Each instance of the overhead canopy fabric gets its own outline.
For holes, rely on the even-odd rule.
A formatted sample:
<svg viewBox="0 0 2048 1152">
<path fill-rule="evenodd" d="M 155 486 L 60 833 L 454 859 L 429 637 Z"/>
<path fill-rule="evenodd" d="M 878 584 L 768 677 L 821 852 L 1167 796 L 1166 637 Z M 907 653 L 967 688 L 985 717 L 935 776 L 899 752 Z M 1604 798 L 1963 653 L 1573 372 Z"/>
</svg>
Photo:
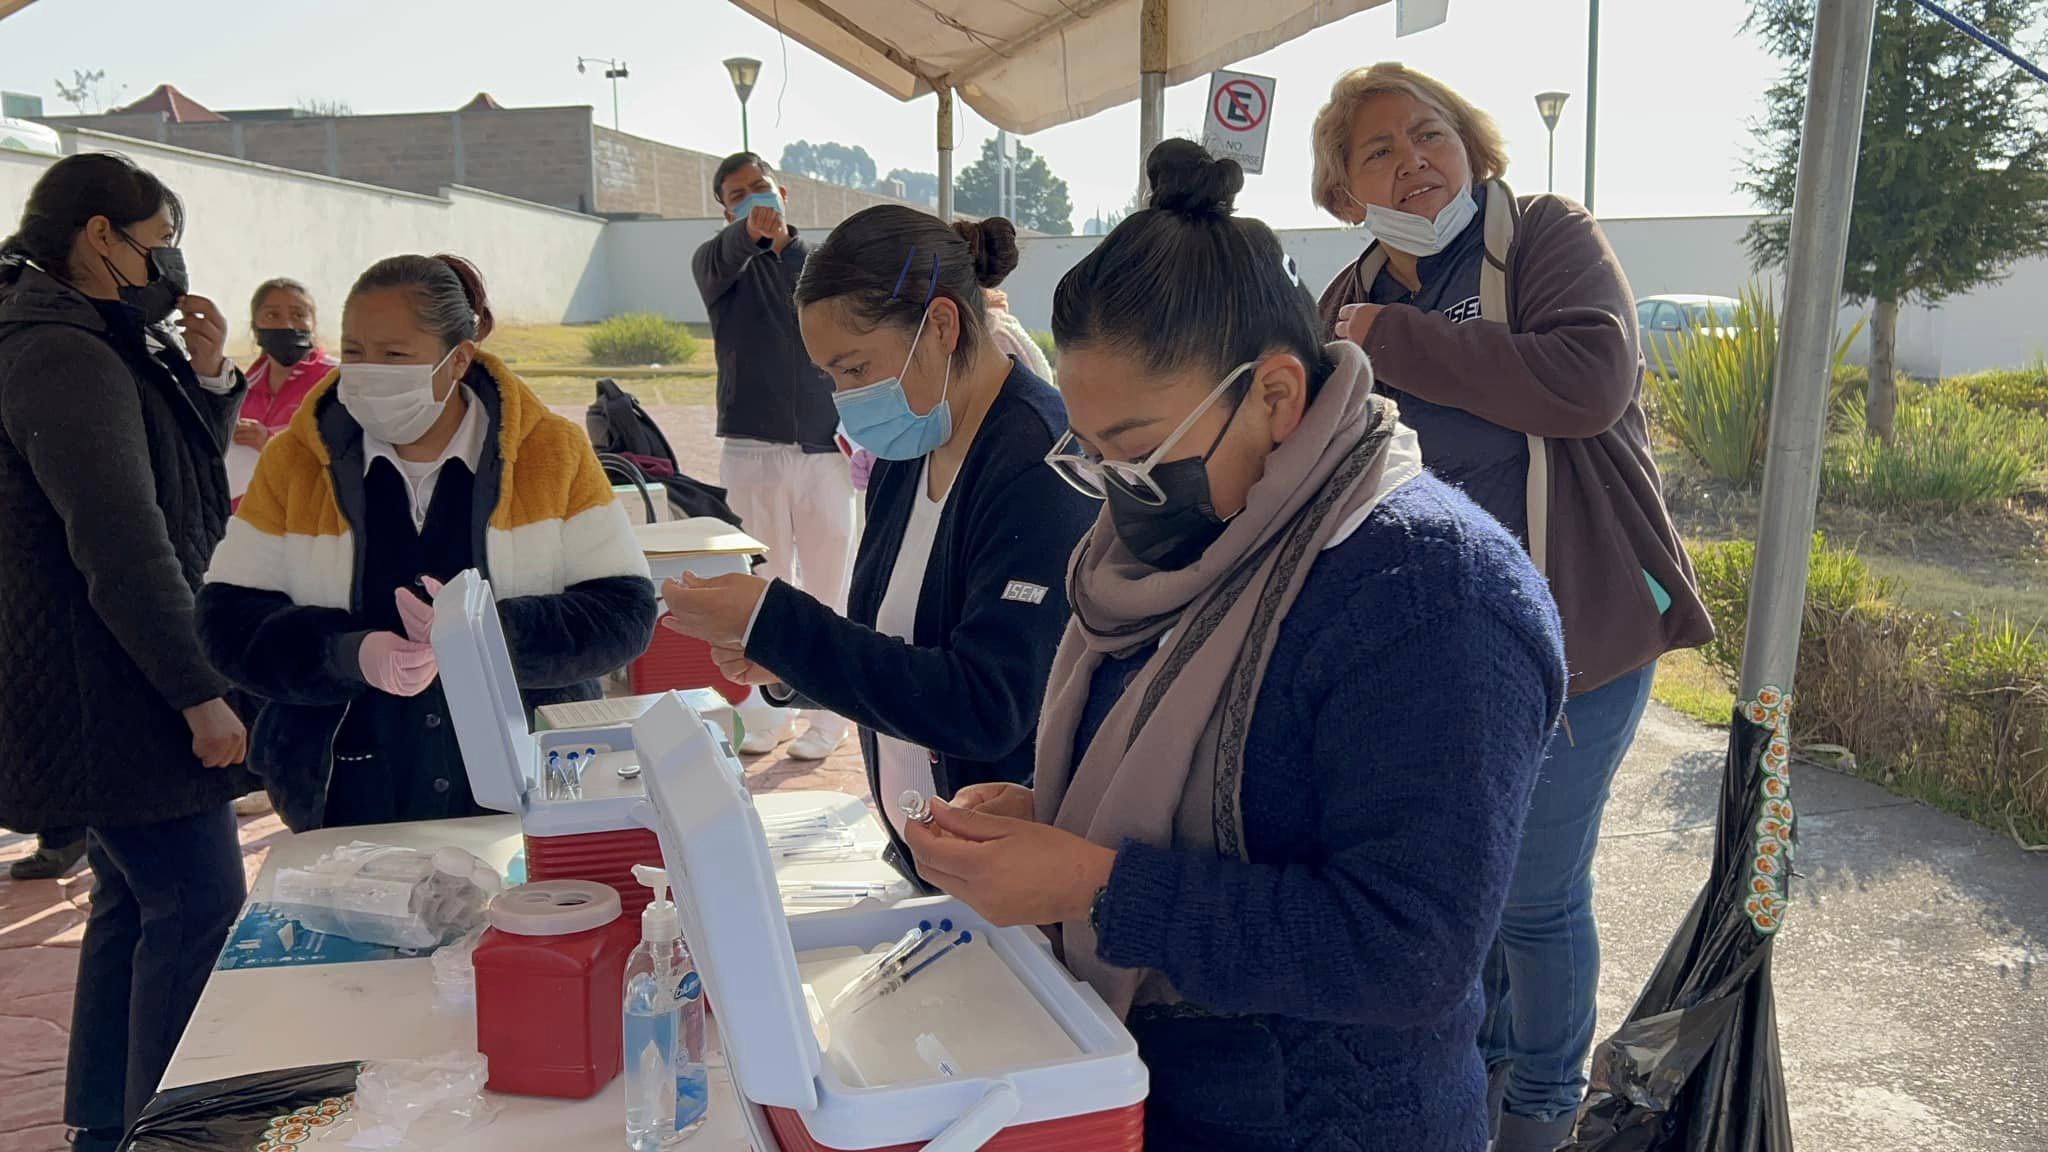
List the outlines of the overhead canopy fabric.
<svg viewBox="0 0 2048 1152">
<path fill-rule="evenodd" d="M 1136 99 L 1140 84 L 1140 0 L 732 0 L 735 4 L 899 99 L 908 100 L 941 87 L 953 87 L 971 108 L 996 126 L 1020 134 L 1041 131 Z M 1169 0 L 1167 83 L 1178 84 L 1282 44 L 1331 21 L 1383 5 L 1389 0 Z"/>
</svg>

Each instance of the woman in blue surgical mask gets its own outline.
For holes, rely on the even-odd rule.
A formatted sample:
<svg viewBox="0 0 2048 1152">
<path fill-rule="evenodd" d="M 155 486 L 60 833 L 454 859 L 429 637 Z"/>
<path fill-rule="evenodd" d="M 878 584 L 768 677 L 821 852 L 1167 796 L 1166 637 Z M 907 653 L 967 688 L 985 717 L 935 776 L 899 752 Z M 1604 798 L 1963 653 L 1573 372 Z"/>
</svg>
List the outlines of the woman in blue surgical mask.
<svg viewBox="0 0 2048 1152">
<path fill-rule="evenodd" d="M 582 429 L 554 414 L 504 363 L 479 347 L 494 323 L 481 275 L 460 257 L 398 256 L 377 263 L 358 279 L 343 310 L 341 367 L 309 396 L 284 432 L 270 442 L 212 564 L 199 603 L 201 633 L 214 664 L 260 703 L 249 761 L 292 829 L 479 815 L 431 645 L 435 595 L 449 578 L 479 568 L 490 580 L 525 708 L 601 696 L 598 679 L 640 655 L 651 639 L 656 605 L 644 558 Z"/>
<path fill-rule="evenodd" d="M 1583 1069 L 1594 1036 L 1599 944 L 1592 912 L 1592 858 L 1608 788 L 1645 710 L 1659 656 L 1707 641 L 1713 630 L 1662 496 L 1640 400 L 1641 363 L 1635 301 L 1616 257 L 1587 209 L 1554 195 L 1515 197 L 1503 182 L 1507 153 L 1493 120 L 1439 82 L 1393 63 L 1341 76 L 1314 126 L 1316 200 L 1326 211 L 1367 231 L 1366 251 L 1325 290 L 1320 307 L 1329 334 L 1364 347 L 1380 384 L 1418 434 L 1425 463 L 1515 534 L 1548 580 L 1563 620 L 1571 678 L 1569 703 L 1536 787 L 1501 931 L 1487 970 L 1488 1020 L 1480 1036 L 1495 1096 L 1499 1152 L 1548 1152 L 1569 1136 L 1586 1082 Z"/>
<path fill-rule="evenodd" d="M 831 377 L 845 435 L 878 458 L 867 491 L 867 514 L 844 618 L 790 584 L 740 576 L 667 584 L 668 627 L 711 643 L 728 677 L 767 686 L 771 699 L 795 696 L 858 723 L 870 782 L 900 850 L 905 791 L 948 798 L 970 784 L 1031 781 L 1038 705 L 1067 614 L 1063 565 L 1096 510 L 1041 462 L 1068 426 L 1060 394 L 1000 350 L 988 328 L 984 290 L 1017 265 L 1015 230 L 1000 218 L 951 225 L 909 208 L 882 205 L 849 217 L 809 257 L 794 296 L 810 358 Z"/>
</svg>

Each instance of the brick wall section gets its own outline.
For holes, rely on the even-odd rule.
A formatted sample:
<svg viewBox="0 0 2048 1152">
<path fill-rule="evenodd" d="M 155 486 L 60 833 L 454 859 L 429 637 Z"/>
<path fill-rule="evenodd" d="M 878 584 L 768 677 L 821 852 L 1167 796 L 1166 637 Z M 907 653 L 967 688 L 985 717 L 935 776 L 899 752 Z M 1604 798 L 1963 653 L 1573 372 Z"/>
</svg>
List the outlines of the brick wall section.
<svg viewBox="0 0 2048 1152">
<path fill-rule="evenodd" d="M 327 174 L 327 120 L 249 121 L 243 123 L 243 159 L 293 170 Z"/>
<path fill-rule="evenodd" d="M 52 118 L 51 122 L 165 142 L 198 151 L 429 195 L 450 184 L 462 184 L 536 203 L 591 213 L 698 219 L 721 215 L 711 182 L 721 157 L 659 143 L 592 124 L 587 106 L 197 124 L 165 124 L 159 115 Z M 901 201 L 784 173 L 792 222 L 803 228 L 827 229 L 866 207 Z M 329 171 L 329 126 L 335 138 L 336 170 Z M 456 163 L 456 120 L 460 118 L 461 166 Z"/>
<path fill-rule="evenodd" d="M 613 214 L 641 213 L 670 218 L 707 218 L 722 214 L 711 182 L 722 157 L 666 145 L 597 126 L 596 132 L 598 212 Z M 877 204 L 900 203 L 892 197 L 849 189 L 797 175 L 779 174 L 780 182 L 788 188 L 790 219 L 801 228 L 830 228 L 856 212 Z"/>
<path fill-rule="evenodd" d="M 462 184 L 538 203 L 589 213 L 590 172 L 586 141 L 590 128 L 588 108 L 572 107 L 465 112 L 461 114 L 465 170 Z"/>
</svg>

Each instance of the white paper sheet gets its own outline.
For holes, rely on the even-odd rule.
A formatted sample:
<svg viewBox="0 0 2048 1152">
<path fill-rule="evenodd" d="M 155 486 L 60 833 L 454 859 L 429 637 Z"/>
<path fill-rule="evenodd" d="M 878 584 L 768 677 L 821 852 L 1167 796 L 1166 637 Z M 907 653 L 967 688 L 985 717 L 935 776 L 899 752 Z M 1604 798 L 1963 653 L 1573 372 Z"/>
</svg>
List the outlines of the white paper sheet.
<svg viewBox="0 0 2048 1152">
<path fill-rule="evenodd" d="M 259 450 L 237 443 L 229 448 L 225 459 L 230 488 L 230 499 L 239 499 L 246 491 L 250 483 L 260 456 Z"/>
</svg>

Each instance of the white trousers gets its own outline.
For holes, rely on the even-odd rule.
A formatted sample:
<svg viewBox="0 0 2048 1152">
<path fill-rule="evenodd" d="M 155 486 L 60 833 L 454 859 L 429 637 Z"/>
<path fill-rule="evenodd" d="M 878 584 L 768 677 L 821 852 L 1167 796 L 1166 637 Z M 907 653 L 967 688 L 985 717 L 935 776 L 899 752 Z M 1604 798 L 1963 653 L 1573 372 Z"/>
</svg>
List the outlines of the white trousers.
<svg viewBox="0 0 2048 1152">
<path fill-rule="evenodd" d="M 743 530 L 766 546 L 766 560 L 756 573 L 767 579 L 781 579 L 801 589 L 841 615 L 845 613 L 856 536 L 855 525 L 856 499 L 847 458 L 839 453 L 806 453 L 796 446 L 726 438 L 721 449 L 721 485 L 728 490 L 728 503 L 743 521 Z M 789 719 L 787 710 L 767 708 L 756 693 L 741 709 L 749 731 L 780 729 Z M 844 736 L 848 723 L 832 713 L 806 711 L 803 718 L 829 738 Z"/>
</svg>

